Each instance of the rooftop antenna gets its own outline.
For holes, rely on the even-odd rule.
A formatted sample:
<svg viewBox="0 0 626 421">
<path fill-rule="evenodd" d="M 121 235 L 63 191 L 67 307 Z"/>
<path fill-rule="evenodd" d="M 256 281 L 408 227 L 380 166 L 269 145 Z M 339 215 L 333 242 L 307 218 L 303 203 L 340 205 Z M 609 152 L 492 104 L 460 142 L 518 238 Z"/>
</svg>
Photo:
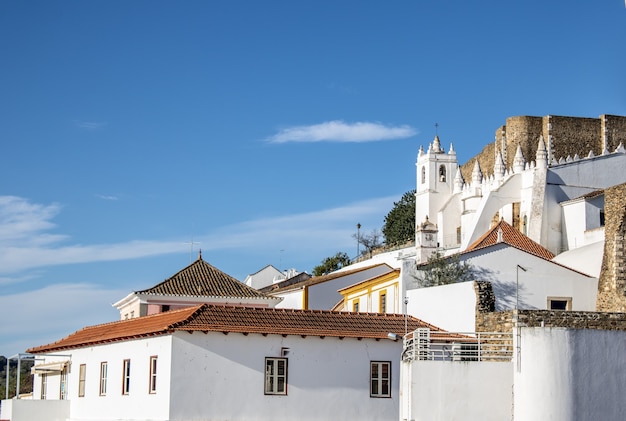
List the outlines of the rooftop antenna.
<svg viewBox="0 0 626 421">
<path fill-rule="evenodd" d="M 194 244 L 196 244 L 198 245 L 202 243 L 198 242 L 194 242 L 192 237 L 190 242 L 183 243 L 185 244 L 189 244 L 190 246 L 190 265 L 193 261 L 193 248 Z M 201 259 L 201 250 L 199 256 Z"/>
</svg>

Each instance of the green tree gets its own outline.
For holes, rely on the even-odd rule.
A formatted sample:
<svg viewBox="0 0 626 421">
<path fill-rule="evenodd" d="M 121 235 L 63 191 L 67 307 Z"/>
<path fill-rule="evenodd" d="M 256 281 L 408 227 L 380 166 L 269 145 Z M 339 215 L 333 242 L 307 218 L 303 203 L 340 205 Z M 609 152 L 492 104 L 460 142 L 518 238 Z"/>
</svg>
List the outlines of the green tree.
<svg viewBox="0 0 626 421">
<path fill-rule="evenodd" d="M 429 257 L 426 264 L 417 268 L 419 272 L 415 277 L 419 282 L 422 287 L 426 287 L 450 284 L 460 282 L 470 281 L 474 280 L 475 271 L 472 265 L 466 261 L 461 262 L 458 254 L 452 256 L 446 257 L 437 252 Z"/>
<path fill-rule="evenodd" d="M 322 260 L 321 264 L 313 268 L 312 274 L 315 276 L 320 276 L 332 272 L 350 264 L 350 259 L 348 255 L 344 252 L 337 252 L 334 256 L 328 257 Z"/>
<path fill-rule="evenodd" d="M 399 244 L 403 244 L 415 238 L 415 227 L 416 189 L 404 193 L 400 201 L 394 203 L 394 205 L 390 212 L 386 215 L 382 232 L 384 236 L 385 243 L 389 246 Z"/>
<path fill-rule="evenodd" d="M 33 377 L 30 372 L 33 365 L 33 360 L 22 360 L 20 366 L 20 394 L 28 393 L 32 392 L 32 386 Z M 0 356 L 0 399 L 4 399 L 6 395 L 6 359 L 4 356 Z M 15 395 L 15 388 L 17 381 L 17 360 L 10 360 L 9 391 L 9 396 L 12 397 Z"/>
</svg>

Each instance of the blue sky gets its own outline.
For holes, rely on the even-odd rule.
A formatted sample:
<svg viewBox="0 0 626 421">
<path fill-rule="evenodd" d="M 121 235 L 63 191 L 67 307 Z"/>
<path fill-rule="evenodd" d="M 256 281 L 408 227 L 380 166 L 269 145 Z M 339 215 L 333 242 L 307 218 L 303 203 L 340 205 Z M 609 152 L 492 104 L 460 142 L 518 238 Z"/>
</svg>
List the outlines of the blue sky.
<svg viewBox="0 0 626 421">
<path fill-rule="evenodd" d="M 384 216 L 403 193 L 415 187 L 415 156 L 435 135 L 435 122 L 446 150 L 452 141 L 462 164 L 481 150 L 510 115 L 564 115 L 594 117 L 604 114 L 626 115 L 626 9 L 623 1 L 381 1 L 310 1 L 129 1 L 0 1 L 0 309 L 0 355 L 9 355 L 58 339 L 86 325 L 110 321 L 119 317 L 110 304 L 132 291 L 155 285 L 187 265 L 201 247 L 206 261 L 241 280 L 266 265 L 309 271 L 325 257 L 343 251 L 356 256 L 355 227 L 360 222 L 365 233 L 382 227 Z"/>
</svg>

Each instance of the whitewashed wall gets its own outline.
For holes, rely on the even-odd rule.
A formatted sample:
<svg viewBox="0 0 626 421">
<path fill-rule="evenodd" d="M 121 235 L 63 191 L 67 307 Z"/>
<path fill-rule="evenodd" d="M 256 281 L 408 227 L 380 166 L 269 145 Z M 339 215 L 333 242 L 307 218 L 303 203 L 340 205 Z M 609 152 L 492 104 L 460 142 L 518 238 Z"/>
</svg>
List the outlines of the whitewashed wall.
<svg viewBox="0 0 626 421">
<path fill-rule="evenodd" d="M 491 281 L 496 297 L 496 311 L 514 309 L 516 304 L 516 279 L 519 279 L 519 309 L 547 309 L 547 297 L 572 297 L 572 311 L 595 311 L 597 291 L 597 278 L 590 277 L 562 266 L 506 245 L 502 244 L 474 252 L 463 254 L 460 260 L 468 260 L 477 270 L 476 280 Z M 517 265 L 524 267 L 527 271 L 517 270 Z"/>
<path fill-rule="evenodd" d="M 475 318 L 476 296 L 473 281 L 455 284 L 409 290 L 407 294 L 408 299 L 407 308 L 409 314 L 448 331 L 455 332 L 475 332 Z"/>
<path fill-rule="evenodd" d="M 8 400 L 3 400 L 0 409 L 0 420 L 23 421 L 66 421 L 70 413 L 70 402 L 66 400 L 49 400 L 12 399 Z"/>
<path fill-rule="evenodd" d="M 556 328 L 521 328 L 521 363 L 519 372 L 515 371 L 514 381 L 515 407 L 515 421 L 551 420 L 556 421 L 585 420 L 624 420 L 626 416 L 626 402 L 623 395 L 626 390 L 626 359 L 623 355 L 623 351 L 626 347 L 626 332 Z"/>
<path fill-rule="evenodd" d="M 402 343 L 388 340 L 321 338 L 314 336 L 288 336 L 229 333 L 196 333 L 174 332 L 173 344 L 174 359 L 172 371 L 171 420 L 209 419 L 214 420 L 300 420 L 398 420 L 399 398 L 399 359 Z M 288 347 L 288 396 L 264 395 L 264 357 L 280 357 L 282 347 Z M 392 361 L 392 398 L 369 398 L 370 364 L 372 360 Z"/>
<path fill-rule="evenodd" d="M 513 371 L 511 362 L 480 362 L 424 361 L 414 361 L 402 364 L 403 399 L 400 420 L 430 421 L 437 420 L 466 420 L 495 421 L 510 420 L 512 411 L 512 393 Z M 550 418 L 537 417 L 532 421 L 545 420 Z"/>
<path fill-rule="evenodd" d="M 274 296 L 283 298 L 283 300 L 274 307 L 278 308 L 301 309 L 303 308 L 303 289 L 299 289 L 295 290 L 289 291 L 283 293 L 277 294 Z"/>
<path fill-rule="evenodd" d="M 168 419 L 169 400 L 171 336 L 159 336 L 138 340 L 134 340 L 71 350 L 63 353 L 72 353 L 70 372 L 68 376 L 68 395 L 71 419 L 91 419 L 114 420 L 118 419 L 155 420 Z M 158 356 L 157 375 L 157 392 L 151 395 L 148 389 L 150 356 Z M 130 393 L 122 396 L 122 367 L 124 359 L 131 359 L 131 372 Z M 100 363 L 104 361 L 108 362 L 107 395 L 99 397 Z M 81 364 L 86 364 L 85 397 L 78 397 L 79 368 Z M 34 382 L 39 383 L 38 377 Z"/>
</svg>

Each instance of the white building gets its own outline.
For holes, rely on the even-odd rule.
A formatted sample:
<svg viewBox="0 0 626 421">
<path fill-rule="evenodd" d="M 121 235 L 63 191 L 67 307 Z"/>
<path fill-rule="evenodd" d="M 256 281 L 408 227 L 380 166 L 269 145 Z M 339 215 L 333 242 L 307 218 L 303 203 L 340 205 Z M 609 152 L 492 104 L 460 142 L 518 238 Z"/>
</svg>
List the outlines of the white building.
<svg viewBox="0 0 626 421">
<path fill-rule="evenodd" d="M 397 420 L 400 402 L 399 369 L 402 341 L 398 340 L 406 331 L 421 328 L 438 329 L 417 319 L 400 315 L 389 315 L 217 306 L 204 305 L 84 328 L 56 342 L 27 350 L 36 356 L 33 400 L 3 400 L 1 418 L 13 421 L 90 420 L 308 420 L 333 419 Z"/>
</svg>

